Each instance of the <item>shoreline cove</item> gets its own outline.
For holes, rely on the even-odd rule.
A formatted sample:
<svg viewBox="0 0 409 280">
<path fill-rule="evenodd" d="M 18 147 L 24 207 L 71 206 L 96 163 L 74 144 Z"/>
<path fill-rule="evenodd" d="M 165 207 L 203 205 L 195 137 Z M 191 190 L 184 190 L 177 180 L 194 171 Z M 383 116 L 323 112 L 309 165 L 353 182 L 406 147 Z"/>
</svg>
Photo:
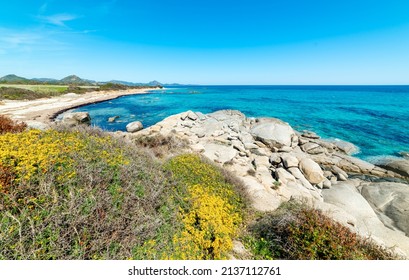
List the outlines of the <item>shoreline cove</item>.
<svg viewBox="0 0 409 280">
<path fill-rule="evenodd" d="M 48 127 L 54 122 L 56 117 L 64 112 L 92 104 L 95 104 L 119 98 L 124 96 L 146 94 L 155 89 L 128 89 L 130 90 L 110 91 L 97 91 L 80 94 L 69 93 L 56 97 L 33 100 L 3 100 L 0 106 L 0 114 L 8 116 L 14 120 L 26 122 L 28 126 L 33 125 L 34 127 L 41 124 Z"/>
</svg>

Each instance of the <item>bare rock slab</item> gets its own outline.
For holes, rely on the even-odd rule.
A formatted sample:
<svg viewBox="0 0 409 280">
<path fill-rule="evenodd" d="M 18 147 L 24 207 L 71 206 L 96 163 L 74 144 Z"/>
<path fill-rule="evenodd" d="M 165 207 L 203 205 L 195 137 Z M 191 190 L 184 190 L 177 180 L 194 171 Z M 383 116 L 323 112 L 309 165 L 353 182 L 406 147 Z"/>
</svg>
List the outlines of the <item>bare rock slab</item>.
<svg viewBox="0 0 409 280">
<path fill-rule="evenodd" d="M 389 227 L 398 229 L 404 232 L 408 237 L 409 235 L 409 186 L 405 184 L 388 182 L 384 182 L 380 183 L 372 183 L 365 185 L 361 188 L 361 194 L 369 203 L 378 215 L 382 222 Z"/>
</svg>

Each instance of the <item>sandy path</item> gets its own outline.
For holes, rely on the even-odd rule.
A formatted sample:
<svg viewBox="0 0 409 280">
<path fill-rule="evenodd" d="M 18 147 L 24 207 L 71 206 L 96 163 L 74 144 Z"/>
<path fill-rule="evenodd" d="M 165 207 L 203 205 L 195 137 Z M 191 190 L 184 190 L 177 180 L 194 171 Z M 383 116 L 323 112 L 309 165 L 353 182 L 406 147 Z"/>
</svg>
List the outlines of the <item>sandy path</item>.
<svg viewBox="0 0 409 280">
<path fill-rule="evenodd" d="M 119 97 L 124 95 L 141 94 L 147 93 L 149 89 L 131 89 L 133 90 L 115 91 L 110 91 L 90 92 L 83 94 L 78 94 L 70 93 L 56 97 L 33 100 L 21 100 L 16 101 L 12 100 L 3 100 L 0 104 L 0 115 L 7 115 L 13 119 L 28 122 L 34 121 L 49 124 L 52 122 L 52 118 L 58 113 L 69 109 L 88 104 L 101 102 Z"/>
</svg>

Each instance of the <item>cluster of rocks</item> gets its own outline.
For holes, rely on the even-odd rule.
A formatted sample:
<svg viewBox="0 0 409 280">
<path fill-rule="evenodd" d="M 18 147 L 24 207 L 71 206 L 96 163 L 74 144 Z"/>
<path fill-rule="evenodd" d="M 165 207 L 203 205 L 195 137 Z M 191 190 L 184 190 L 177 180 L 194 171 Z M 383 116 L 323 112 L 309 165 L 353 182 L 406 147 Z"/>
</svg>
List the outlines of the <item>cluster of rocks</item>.
<svg viewBox="0 0 409 280">
<path fill-rule="evenodd" d="M 155 125 L 132 134 L 131 138 L 135 137 L 160 135 L 165 136 L 171 135 L 184 140 L 192 151 L 203 155 L 230 171 L 242 180 L 253 206 L 260 211 L 273 211 L 284 202 L 295 199 L 324 211 L 334 219 L 359 233 L 372 238 L 389 247 L 396 247 L 403 254 L 409 255 L 409 219 L 403 213 L 409 209 L 409 185 L 405 181 L 405 174 L 391 168 L 383 168 L 351 156 L 357 149 L 353 144 L 337 140 L 327 141 L 312 132 L 296 132 L 289 124 L 274 118 L 248 118 L 239 111 L 223 110 L 208 114 L 190 111 L 168 117 Z"/>
<path fill-rule="evenodd" d="M 91 118 L 88 112 L 67 112 L 69 113 L 64 113 L 60 121 L 60 123 L 68 126 L 85 125 L 90 125 L 91 123 Z M 140 121 L 136 121 L 128 124 L 127 124 L 126 128 L 127 132 L 132 133 L 134 133 L 143 129 L 143 125 Z M 114 123 L 119 118 L 121 117 L 118 116 L 112 116 L 114 117 L 109 117 L 107 121 L 110 123 Z"/>
</svg>

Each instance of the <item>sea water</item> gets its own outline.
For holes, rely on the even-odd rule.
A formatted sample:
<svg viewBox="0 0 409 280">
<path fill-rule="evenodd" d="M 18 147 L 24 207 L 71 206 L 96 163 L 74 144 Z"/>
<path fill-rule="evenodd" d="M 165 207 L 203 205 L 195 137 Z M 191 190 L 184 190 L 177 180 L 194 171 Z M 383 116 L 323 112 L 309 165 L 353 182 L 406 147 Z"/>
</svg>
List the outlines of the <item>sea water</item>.
<svg viewBox="0 0 409 280">
<path fill-rule="evenodd" d="M 307 130 L 315 132 L 324 138 L 339 139 L 351 142 L 358 146 L 361 151 L 355 156 L 372 161 L 378 157 L 387 156 L 396 156 L 403 151 L 409 151 L 409 86 L 181 86 L 152 91 L 148 94 L 126 96 L 96 104 L 87 105 L 79 108 L 74 111 L 86 111 L 90 113 L 93 124 L 109 131 L 120 130 L 124 131 L 127 123 L 138 120 L 146 127 L 150 126 L 171 115 L 189 110 L 207 113 L 223 109 L 232 109 L 239 110 L 249 117 L 275 117 L 287 122 L 295 129 L 299 131 Z M 115 123 L 108 123 L 108 117 L 119 116 Z"/>
</svg>

